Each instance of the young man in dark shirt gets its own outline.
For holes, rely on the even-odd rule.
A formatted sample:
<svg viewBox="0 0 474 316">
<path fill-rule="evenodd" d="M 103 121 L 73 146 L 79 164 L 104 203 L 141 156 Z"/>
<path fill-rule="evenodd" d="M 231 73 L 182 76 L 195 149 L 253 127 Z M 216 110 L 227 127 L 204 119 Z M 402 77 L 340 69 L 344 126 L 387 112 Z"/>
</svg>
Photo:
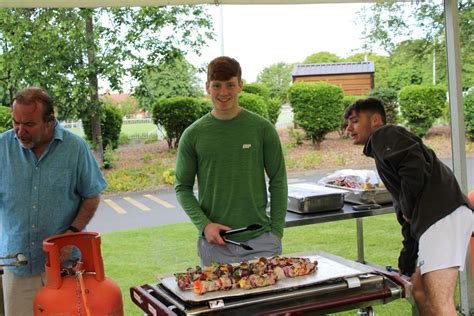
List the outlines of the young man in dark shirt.
<svg viewBox="0 0 474 316">
<path fill-rule="evenodd" d="M 400 126 L 386 125 L 385 110 L 381 101 L 375 98 L 359 99 L 346 109 L 344 116 L 348 124 L 346 131 L 352 139 L 354 144 L 364 145 L 363 153 L 367 156 L 374 158 L 377 170 L 388 191 L 392 194 L 398 221 L 402 225 L 403 245 L 398 264 L 401 273 L 411 276 L 413 286 L 413 295 L 421 315 L 457 315 L 454 300 L 458 271 L 463 269 L 469 241 L 473 230 L 474 218 L 469 202 L 461 190 L 451 170 L 438 159 L 433 151 L 424 145 L 420 138 Z"/>
</svg>

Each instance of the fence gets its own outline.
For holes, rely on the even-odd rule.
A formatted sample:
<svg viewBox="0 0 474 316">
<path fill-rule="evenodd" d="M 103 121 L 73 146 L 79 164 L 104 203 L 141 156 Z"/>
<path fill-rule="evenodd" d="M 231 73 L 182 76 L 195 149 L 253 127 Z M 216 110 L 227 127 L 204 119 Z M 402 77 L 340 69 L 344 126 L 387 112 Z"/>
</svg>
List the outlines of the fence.
<svg viewBox="0 0 474 316">
<path fill-rule="evenodd" d="M 154 130 L 146 132 L 131 133 L 127 133 L 128 139 L 155 139 L 153 138 L 164 139 L 164 132 L 161 127 L 157 126 Z M 123 125 L 134 124 L 153 124 L 152 118 L 123 118 Z M 80 130 L 82 135 L 83 128 L 81 119 L 77 121 L 63 121 L 59 123 L 66 129 L 72 129 L 72 128 Z"/>
<path fill-rule="evenodd" d="M 151 117 L 147 118 L 124 118 L 123 120 L 123 124 L 136 124 L 149 123 L 153 123 L 153 121 Z"/>
</svg>

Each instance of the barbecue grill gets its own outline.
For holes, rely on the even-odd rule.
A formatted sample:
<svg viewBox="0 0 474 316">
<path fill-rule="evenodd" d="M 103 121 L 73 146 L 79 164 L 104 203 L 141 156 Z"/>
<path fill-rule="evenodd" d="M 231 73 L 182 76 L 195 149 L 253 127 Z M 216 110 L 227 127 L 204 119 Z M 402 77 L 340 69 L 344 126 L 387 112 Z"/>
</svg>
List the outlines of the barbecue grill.
<svg viewBox="0 0 474 316">
<path fill-rule="evenodd" d="M 277 284 L 266 287 L 247 290 L 241 289 L 234 289 L 227 291 L 210 292 L 202 295 L 197 295 L 192 292 L 179 290 L 173 276 L 163 278 L 157 283 L 135 286 L 130 289 L 131 298 L 133 302 L 149 315 L 277 315 L 302 314 L 306 313 L 317 314 L 323 314 L 366 307 L 381 304 L 385 304 L 397 299 L 405 297 L 405 291 L 408 287 L 408 282 L 392 273 L 382 273 L 379 269 L 327 253 L 321 252 L 308 258 L 318 260 L 318 270 L 314 274 L 302 277 L 279 280 Z"/>
</svg>

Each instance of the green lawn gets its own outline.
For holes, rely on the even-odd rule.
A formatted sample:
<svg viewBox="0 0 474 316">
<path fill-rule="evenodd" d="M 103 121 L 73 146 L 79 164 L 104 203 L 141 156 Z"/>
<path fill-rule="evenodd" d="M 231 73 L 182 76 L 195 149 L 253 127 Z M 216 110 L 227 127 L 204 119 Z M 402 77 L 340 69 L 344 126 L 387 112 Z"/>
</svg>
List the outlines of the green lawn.
<svg viewBox="0 0 474 316">
<path fill-rule="evenodd" d="M 139 123 L 135 124 L 123 124 L 121 129 L 121 133 L 126 135 L 130 137 L 134 135 L 139 135 L 148 133 L 156 131 L 156 125 L 152 123 Z M 72 128 L 69 130 L 81 136 L 85 136 L 82 128 Z"/>
<path fill-rule="evenodd" d="M 139 135 L 148 133 L 156 131 L 156 125 L 152 123 L 140 123 L 136 124 L 123 124 L 120 132 L 129 136 L 134 135 Z"/>
<path fill-rule="evenodd" d="M 199 261 L 196 251 L 196 231 L 192 223 L 180 223 L 182 224 L 165 225 L 149 228 L 135 229 L 121 232 L 103 233 L 102 238 L 102 253 L 104 260 L 106 276 L 116 281 L 121 288 L 124 299 L 125 315 L 143 315 L 142 311 L 130 300 L 129 288 L 133 286 L 156 282 L 160 276 L 168 276 L 192 266 L 198 265 Z M 303 226 L 286 229 L 283 241 L 283 250 L 285 255 L 301 253 L 313 253 L 319 251 L 329 252 L 350 259 L 357 259 L 356 232 L 356 220 L 345 220 L 337 222 Z M 367 261 L 384 266 L 389 264 L 396 266 L 401 241 L 400 228 L 393 213 L 380 216 L 364 218 L 365 257 Z M 411 305 L 405 300 L 398 300 L 389 304 L 375 307 L 377 315 L 411 315 Z M 339 315 L 355 315 L 354 311 L 337 314 Z"/>
</svg>

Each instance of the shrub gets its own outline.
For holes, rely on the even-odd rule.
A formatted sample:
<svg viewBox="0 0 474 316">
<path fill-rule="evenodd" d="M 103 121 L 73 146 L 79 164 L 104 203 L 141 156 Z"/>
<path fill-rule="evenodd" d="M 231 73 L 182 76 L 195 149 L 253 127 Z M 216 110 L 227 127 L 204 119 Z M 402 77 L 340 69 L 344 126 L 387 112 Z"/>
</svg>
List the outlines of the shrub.
<svg viewBox="0 0 474 316">
<path fill-rule="evenodd" d="M 312 83 L 300 82 L 290 87 L 288 96 L 294 113 L 294 122 L 304 129 L 308 137 L 312 140 L 313 144 L 319 145 L 327 133 L 335 130 L 340 127 L 341 119 L 343 112 L 343 91 L 341 87 L 323 82 Z"/>
<path fill-rule="evenodd" d="M 120 110 L 112 106 L 104 106 L 100 108 L 100 114 L 101 130 L 102 142 L 104 151 L 110 143 L 112 149 L 116 149 L 118 147 L 121 128 L 123 123 L 122 116 Z M 82 119 L 83 128 L 86 137 L 90 142 L 92 139 L 92 134 L 91 117 L 86 117 Z"/>
<path fill-rule="evenodd" d="M 432 126 L 436 119 L 440 118 L 443 113 L 443 109 L 446 105 L 446 89 L 439 86 L 427 85 L 410 85 L 401 89 L 399 96 L 400 107 L 403 118 L 407 121 L 407 125 L 413 133 L 420 137 L 425 136 L 427 132 Z"/>
<path fill-rule="evenodd" d="M 243 92 L 253 94 L 262 97 L 266 105 L 267 115 L 262 115 L 264 112 L 263 110 L 262 113 L 256 112 L 257 110 L 250 110 L 255 112 L 265 117 L 274 125 L 275 125 L 278 119 L 280 112 L 282 104 L 281 100 L 277 98 L 270 98 L 270 94 L 269 89 L 265 84 L 257 83 L 252 83 L 250 84 L 244 84 Z"/>
<path fill-rule="evenodd" d="M 169 169 L 163 172 L 162 176 L 163 178 L 163 182 L 166 184 L 174 185 L 176 180 L 175 175 L 175 170 L 172 168 Z"/>
<path fill-rule="evenodd" d="M 162 126 L 165 131 L 165 137 L 169 149 L 177 148 L 181 136 L 185 129 L 195 121 L 211 110 L 213 108 L 208 101 L 202 99 L 190 97 L 174 97 L 172 98 L 160 99 L 156 101 L 153 107 L 153 119 L 154 123 Z"/>
<path fill-rule="evenodd" d="M 246 109 L 255 113 L 265 118 L 268 118 L 268 112 L 267 105 L 264 98 L 258 95 L 244 92 L 242 92 L 239 97 L 239 105 Z"/>
<path fill-rule="evenodd" d="M 379 88 L 373 90 L 370 94 L 370 96 L 375 97 L 379 99 L 383 102 L 385 108 L 386 114 L 387 123 L 392 124 L 397 124 L 398 104 L 398 99 L 397 90 L 390 88 Z"/>
<path fill-rule="evenodd" d="M 0 104 L 0 133 L 12 128 L 11 116 L 11 112 L 9 107 L 1 106 Z"/>
<path fill-rule="evenodd" d="M 114 157 L 114 151 L 110 142 L 105 148 L 103 156 L 103 167 L 106 169 L 110 169 L 114 167 L 113 163 Z"/>
<path fill-rule="evenodd" d="M 279 115 L 280 115 L 282 104 L 281 100 L 278 98 L 269 98 L 267 101 L 268 120 L 274 125 L 275 125 L 278 120 Z"/>
<path fill-rule="evenodd" d="M 265 84 L 257 83 L 248 83 L 250 84 L 245 83 L 243 88 L 243 92 L 259 95 L 265 99 L 269 99 L 270 95 L 269 89 L 268 88 Z"/>
<path fill-rule="evenodd" d="M 464 97 L 464 105 L 466 130 L 467 136 L 470 141 L 474 141 L 474 91 L 472 91 L 472 92 Z"/>
</svg>

